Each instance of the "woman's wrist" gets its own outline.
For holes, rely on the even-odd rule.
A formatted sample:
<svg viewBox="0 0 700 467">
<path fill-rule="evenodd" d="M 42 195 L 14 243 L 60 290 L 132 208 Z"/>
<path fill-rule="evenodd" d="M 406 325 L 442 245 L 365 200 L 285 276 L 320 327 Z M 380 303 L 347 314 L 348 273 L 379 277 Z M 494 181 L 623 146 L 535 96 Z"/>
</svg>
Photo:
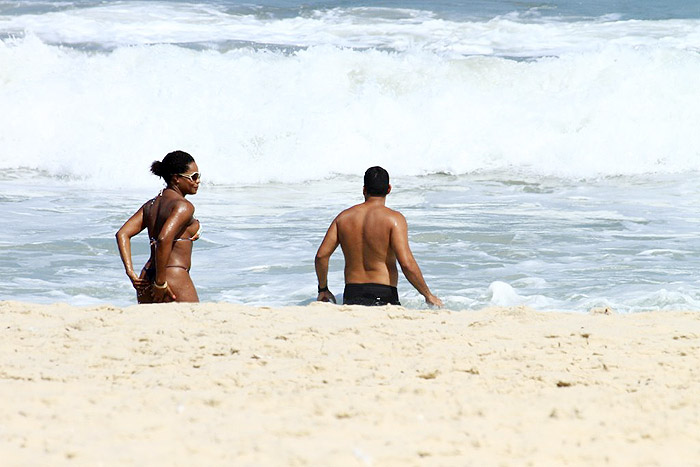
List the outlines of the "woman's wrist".
<svg viewBox="0 0 700 467">
<path fill-rule="evenodd" d="M 153 283 L 153 286 L 157 289 L 166 289 L 168 288 L 168 284 L 166 279 L 163 284 L 159 284 L 156 282 Z"/>
</svg>

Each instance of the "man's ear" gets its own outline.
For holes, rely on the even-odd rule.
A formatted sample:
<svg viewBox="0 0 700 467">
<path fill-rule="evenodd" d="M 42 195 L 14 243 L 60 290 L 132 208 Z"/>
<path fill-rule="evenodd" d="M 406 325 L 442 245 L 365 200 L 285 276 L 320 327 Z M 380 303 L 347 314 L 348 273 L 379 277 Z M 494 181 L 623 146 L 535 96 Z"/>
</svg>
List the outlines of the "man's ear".
<svg viewBox="0 0 700 467">
<path fill-rule="evenodd" d="M 363 196 L 367 197 L 365 196 L 367 196 L 367 192 L 366 187 L 363 186 Z"/>
<path fill-rule="evenodd" d="M 391 192 L 392 188 L 391 184 L 388 185 L 387 195 Z"/>
</svg>

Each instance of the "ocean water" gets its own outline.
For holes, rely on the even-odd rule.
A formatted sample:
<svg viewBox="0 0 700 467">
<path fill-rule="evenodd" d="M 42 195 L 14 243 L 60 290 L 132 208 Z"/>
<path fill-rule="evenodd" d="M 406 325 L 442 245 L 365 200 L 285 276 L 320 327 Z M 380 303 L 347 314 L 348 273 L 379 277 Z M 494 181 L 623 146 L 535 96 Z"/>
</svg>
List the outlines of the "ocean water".
<svg viewBox="0 0 700 467">
<path fill-rule="evenodd" d="M 343 208 L 362 201 L 362 174 L 367 167 L 380 164 L 390 171 L 394 188 L 386 203 L 407 216 L 411 246 L 431 289 L 453 310 L 480 308 L 492 304 L 581 311 L 604 305 L 623 312 L 700 307 L 700 181 L 700 4 L 696 1 L 372 1 L 244 2 L 120 1 L 81 1 L 0 1 L 0 207 L 4 220 L 0 235 L 0 299 L 47 303 L 128 305 L 136 301 L 117 254 L 114 233 L 131 213 L 163 186 L 148 170 L 151 162 L 178 148 L 193 153 L 205 178 L 198 194 L 191 198 L 206 233 L 195 245 L 192 275 L 202 300 L 262 305 L 302 305 L 315 298 L 314 254 L 331 220 Z M 422 299 L 402 277 L 398 286 L 402 302 L 412 308 L 423 308 Z M 339 249 L 331 260 L 330 288 L 342 293 L 342 254 Z M 148 257 L 148 241 L 143 234 L 132 241 L 136 265 Z"/>
</svg>

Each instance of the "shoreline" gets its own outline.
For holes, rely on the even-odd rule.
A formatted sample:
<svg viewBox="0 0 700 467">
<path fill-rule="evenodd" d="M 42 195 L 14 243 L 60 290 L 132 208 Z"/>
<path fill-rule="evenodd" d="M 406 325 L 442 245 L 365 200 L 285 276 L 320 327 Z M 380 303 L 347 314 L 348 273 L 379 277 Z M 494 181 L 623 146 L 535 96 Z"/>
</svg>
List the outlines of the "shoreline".
<svg viewBox="0 0 700 467">
<path fill-rule="evenodd" d="M 407 310 L 401 307 L 366 308 L 315 303 L 307 306 L 259 307 L 222 303 L 76 307 L 1 301 L 3 326 L 1 381 L 0 446 L 6 465 L 136 465 L 529 465 L 698 465 L 700 450 L 700 311 L 665 311 L 624 314 L 536 311 L 526 307 L 490 308 L 478 311 Z"/>
</svg>

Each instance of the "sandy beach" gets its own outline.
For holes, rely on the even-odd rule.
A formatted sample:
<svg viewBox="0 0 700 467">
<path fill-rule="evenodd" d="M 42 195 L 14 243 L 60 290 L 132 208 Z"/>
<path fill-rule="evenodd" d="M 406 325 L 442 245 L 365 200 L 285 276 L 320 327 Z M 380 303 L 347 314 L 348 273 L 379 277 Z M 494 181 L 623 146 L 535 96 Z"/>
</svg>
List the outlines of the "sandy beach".
<svg viewBox="0 0 700 467">
<path fill-rule="evenodd" d="M 700 465 L 700 312 L 659 312 L 628 314 L 541 312 L 526 308 L 503 308 L 461 312 L 408 310 L 400 307 L 367 308 L 313 304 L 307 307 L 261 308 L 219 303 L 108 307 L 80 307 L 0 302 L 3 332 L 0 373 L 0 450 L 4 466 L 67 465 L 405 466 L 410 465 Z"/>
</svg>

